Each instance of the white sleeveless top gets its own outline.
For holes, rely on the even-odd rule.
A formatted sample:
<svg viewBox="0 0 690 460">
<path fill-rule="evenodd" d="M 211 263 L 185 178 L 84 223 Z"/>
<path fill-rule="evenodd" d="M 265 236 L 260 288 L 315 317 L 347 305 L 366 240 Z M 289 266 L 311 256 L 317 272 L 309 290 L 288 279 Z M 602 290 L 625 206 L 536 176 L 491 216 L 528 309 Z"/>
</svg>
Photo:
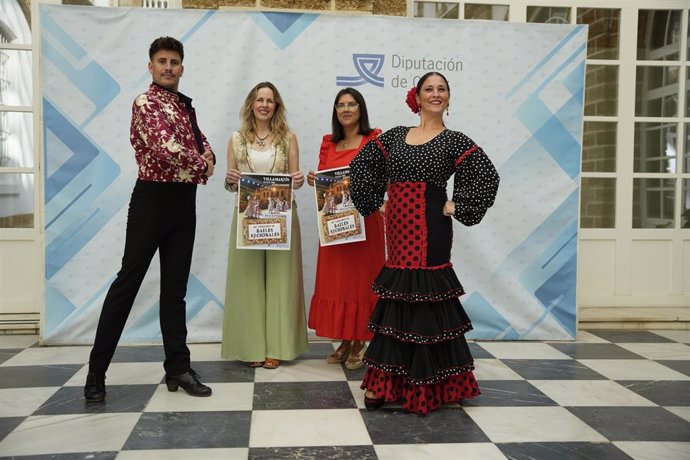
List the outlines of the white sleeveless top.
<svg viewBox="0 0 690 460">
<path fill-rule="evenodd" d="M 275 160 L 276 148 L 273 144 L 268 150 L 257 150 L 250 147 L 247 152 L 254 171 L 258 173 L 270 172 L 273 168 Z"/>
</svg>

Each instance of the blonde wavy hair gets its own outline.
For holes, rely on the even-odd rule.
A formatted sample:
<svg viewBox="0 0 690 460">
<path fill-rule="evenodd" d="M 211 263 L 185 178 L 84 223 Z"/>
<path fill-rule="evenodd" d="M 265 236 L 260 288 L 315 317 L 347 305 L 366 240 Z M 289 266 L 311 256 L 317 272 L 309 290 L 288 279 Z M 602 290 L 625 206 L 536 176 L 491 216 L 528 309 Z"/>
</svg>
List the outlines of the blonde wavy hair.
<svg viewBox="0 0 690 460">
<path fill-rule="evenodd" d="M 253 105 L 256 99 L 258 91 L 263 88 L 269 88 L 273 93 L 273 99 L 275 103 L 275 111 L 270 123 L 270 128 L 272 135 L 272 141 L 275 146 L 287 151 L 288 139 L 290 134 L 290 130 L 287 123 L 287 111 L 281 96 L 275 85 L 267 81 L 259 83 L 251 89 L 245 100 L 240 112 L 241 125 L 238 131 L 240 135 L 242 144 L 246 145 L 251 143 L 257 132 L 256 121 L 253 110 Z"/>
</svg>

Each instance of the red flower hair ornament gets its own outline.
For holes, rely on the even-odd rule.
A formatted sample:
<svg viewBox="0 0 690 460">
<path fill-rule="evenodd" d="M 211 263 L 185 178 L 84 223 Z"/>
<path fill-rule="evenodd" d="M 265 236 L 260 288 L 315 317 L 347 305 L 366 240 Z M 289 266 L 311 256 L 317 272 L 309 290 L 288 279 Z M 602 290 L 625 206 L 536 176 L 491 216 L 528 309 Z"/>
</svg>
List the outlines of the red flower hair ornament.
<svg viewBox="0 0 690 460">
<path fill-rule="evenodd" d="M 406 99 L 406 103 L 410 109 L 413 113 L 418 114 L 421 110 L 417 102 L 416 98 L 417 94 L 417 89 L 414 85 L 407 93 Z"/>
</svg>

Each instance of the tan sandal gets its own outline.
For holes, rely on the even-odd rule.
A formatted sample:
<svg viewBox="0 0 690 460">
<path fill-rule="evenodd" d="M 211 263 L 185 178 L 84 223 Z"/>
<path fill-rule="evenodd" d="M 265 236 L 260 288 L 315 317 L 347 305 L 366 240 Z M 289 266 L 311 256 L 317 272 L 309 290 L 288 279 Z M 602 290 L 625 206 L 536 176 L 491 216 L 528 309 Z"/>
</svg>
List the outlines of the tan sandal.
<svg viewBox="0 0 690 460">
<path fill-rule="evenodd" d="M 364 365 L 363 358 L 367 347 L 365 342 L 357 354 L 351 353 L 345 362 L 346 368 L 350 370 L 356 370 L 362 368 Z"/>
<path fill-rule="evenodd" d="M 264 362 L 262 361 L 252 361 L 254 362 L 249 362 L 248 365 L 249 367 L 254 368 L 262 367 L 264 364 Z"/>
<path fill-rule="evenodd" d="M 263 364 L 263 368 L 266 369 L 277 369 L 280 365 L 280 360 L 267 357 L 264 363 Z"/>
<path fill-rule="evenodd" d="M 350 352 L 352 345 L 350 341 L 347 346 L 342 348 L 340 346 L 338 350 L 327 356 L 327 364 L 338 364 L 342 363 L 346 361 Z"/>
</svg>

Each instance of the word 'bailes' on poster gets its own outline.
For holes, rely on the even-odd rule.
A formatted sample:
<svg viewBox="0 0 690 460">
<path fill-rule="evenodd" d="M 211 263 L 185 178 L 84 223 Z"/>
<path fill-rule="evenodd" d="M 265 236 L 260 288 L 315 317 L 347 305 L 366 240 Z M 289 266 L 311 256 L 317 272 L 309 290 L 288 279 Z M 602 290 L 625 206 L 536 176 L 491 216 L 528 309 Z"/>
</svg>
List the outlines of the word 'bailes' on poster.
<svg viewBox="0 0 690 460">
<path fill-rule="evenodd" d="M 237 249 L 286 250 L 290 250 L 292 215 L 292 178 L 286 174 L 243 174 L 239 183 L 238 194 L 239 200 L 237 221 Z"/>
<path fill-rule="evenodd" d="M 355 208 L 350 195 L 350 167 L 345 167 L 316 171 L 315 186 L 315 199 L 319 239 L 322 246 L 348 243 L 366 240 L 364 219 Z"/>
</svg>

